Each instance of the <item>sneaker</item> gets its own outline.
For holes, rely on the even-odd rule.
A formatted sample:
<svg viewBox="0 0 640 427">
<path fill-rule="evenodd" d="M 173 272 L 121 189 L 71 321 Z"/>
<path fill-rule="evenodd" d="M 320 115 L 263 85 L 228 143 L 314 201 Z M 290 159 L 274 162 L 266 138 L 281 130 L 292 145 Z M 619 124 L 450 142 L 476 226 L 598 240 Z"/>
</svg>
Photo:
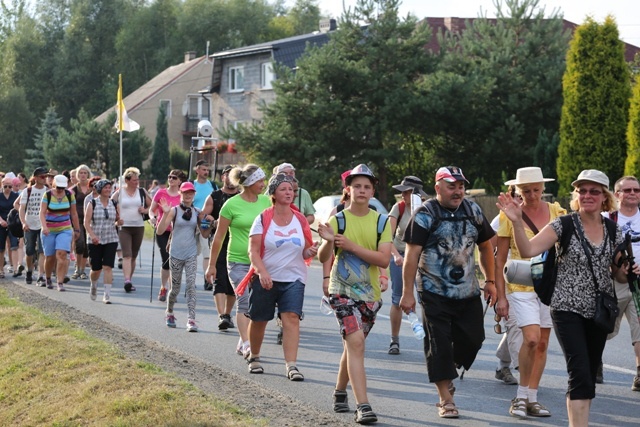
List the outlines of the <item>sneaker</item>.
<svg viewBox="0 0 640 427">
<path fill-rule="evenodd" d="M 601 362 L 597 370 L 596 377 L 596 383 L 599 384 L 603 384 L 603 365 Z"/>
<path fill-rule="evenodd" d="M 242 340 L 240 338 L 239 342 L 236 347 L 236 354 L 241 355 L 242 357 L 243 353 L 242 344 Z"/>
<path fill-rule="evenodd" d="M 348 396 L 346 390 L 334 390 L 333 397 L 333 411 L 339 413 L 349 412 L 350 410 L 348 402 Z"/>
<path fill-rule="evenodd" d="M 228 315 L 220 315 L 219 318 L 218 329 L 223 331 L 228 329 L 229 327 L 230 320 L 230 316 Z"/>
<path fill-rule="evenodd" d="M 636 375 L 634 378 L 632 386 L 632 391 L 640 391 L 640 375 Z"/>
<path fill-rule="evenodd" d="M 12 275 L 13 278 L 16 278 L 22 275 L 22 272 L 18 271 L 15 271 Z"/>
<path fill-rule="evenodd" d="M 189 319 L 187 323 L 187 332 L 198 332 L 198 328 L 196 323 L 195 320 L 191 319 Z"/>
<path fill-rule="evenodd" d="M 129 281 L 125 281 L 124 285 L 124 289 L 126 293 L 130 293 L 132 289 L 132 283 Z"/>
<path fill-rule="evenodd" d="M 517 385 L 518 383 L 517 379 L 515 378 L 511 372 L 509 367 L 504 367 L 495 371 L 495 378 L 504 382 L 505 384 L 510 385 Z"/>
<path fill-rule="evenodd" d="M 88 278 L 87 274 L 83 272 L 83 273 L 80 274 L 79 277 L 80 280 L 87 280 Z"/>
<path fill-rule="evenodd" d="M 135 292 L 136 290 L 135 286 L 132 284 L 131 285 L 131 292 Z"/>
<path fill-rule="evenodd" d="M 32 284 L 33 280 L 32 279 L 33 276 L 31 275 L 34 274 L 30 271 L 29 270 L 26 274 L 26 276 L 25 280 L 26 284 Z"/>
<path fill-rule="evenodd" d="M 46 280 L 46 285 L 47 289 L 53 289 L 53 285 L 51 279 L 49 278 L 47 279 Z"/>
<path fill-rule="evenodd" d="M 511 405 L 509 411 L 510 414 L 515 417 L 526 418 L 527 416 L 527 409 L 528 399 L 522 398 L 516 398 L 511 401 Z"/>
<path fill-rule="evenodd" d="M 235 328 L 235 326 L 232 319 L 230 315 L 228 315 L 229 317 L 227 318 L 229 325 L 228 327 L 231 329 L 231 328 Z"/>
<path fill-rule="evenodd" d="M 110 295 L 105 293 L 103 296 L 103 303 L 106 304 L 111 304 L 110 297 Z"/>
<path fill-rule="evenodd" d="M 378 421 L 376 414 L 372 410 L 372 409 L 369 403 L 358 404 L 355 414 L 355 422 L 361 424 L 367 424 L 374 423 Z"/>
<path fill-rule="evenodd" d="M 71 279 L 67 276 L 66 275 L 63 279 L 63 283 L 65 284 L 69 282 L 70 280 Z"/>
<path fill-rule="evenodd" d="M 57 289 L 59 292 L 63 292 L 66 291 L 66 290 L 63 285 L 62 283 L 58 283 L 57 285 Z"/>
<path fill-rule="evenodd" d="M 76 280 L 80 277 L 80 274 L 76 272 L 73 272 L 75 273 L 71 275 L 71 279 Z"/>
<path fill-rule="evenodd" d="M 158 300 L 162 302 L 165 302 L 166 300 L 166 296 L 167 292 L 166 288 L 161 288 L 158 295 Z"/>
<path fill-rule="evenodd" d="M 246 360 L 248 360 L 251 354 L 251 350 L 250 346 L 245 347 L 247 348 L 243 348 L 242 353 L 243 358 Z"/>
<path fill-rule="evenodd" d="M 91 284 L 90 289 L 90 297 L 92 301 L 95 301 L 97 297 L 97 284 Z"/>
<path fill-rule="evenodd" d="M 46 285 L 46 279 L 42 276 L 40 276 L 37 280 L 36 285 L 40 287 L 45 287 Z"/>
<path fill-rule="evenodd" d="M 172 314 L 167 314 L 165 319 L 167 327 L 171 328 L 175 328 L 176 326 L 176 319 L 174 315 Z"/>
<path fill-rule="evenodd" d="M 11 266 L 8 267 L 8 272 L 9 274 L 13 274 L 14 272 L 13 267 Z"/>
<path fill-rule="evenodd" d="M 534 417 L 550 417 L 551 415 L 550 411 L 545 407 L 538 402 L 531 402 L 526 404 L 526 411 L 527 415 Z"/>
<path fill-rule="evenodd" d="M 23 265 L 19 265 L 18 269 L 18 273 L 22 274 L 21 273 L 25 270 L 25 268 Z"/>
</svg>

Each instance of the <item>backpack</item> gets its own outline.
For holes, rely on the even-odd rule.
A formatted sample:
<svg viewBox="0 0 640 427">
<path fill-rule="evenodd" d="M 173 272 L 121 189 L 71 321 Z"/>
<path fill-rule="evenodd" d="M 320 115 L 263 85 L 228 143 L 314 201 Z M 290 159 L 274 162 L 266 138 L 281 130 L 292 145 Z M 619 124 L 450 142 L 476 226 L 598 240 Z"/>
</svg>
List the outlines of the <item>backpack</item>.
<svg viewBox="0 0 640 427">
<path fill-rule="evenodd" d="M 455 216 L 450 212 L 448 210 L 446 215 L 443 211 L 443 209 L 437 201 L 438 200 L 432 198 L 423 203 L 420 209 L 425 209 L 426 211 L 434 220 L 431 225 L 429 232 L 431 235 L 440 226 L 441 221 L 468 221 L 472 223 L 479 232 L 483 226 L 483 218 L 476 215 L 473 212 L 471 203 L 467 200 L 463 198 L 461 205 L 466 216 Z"/>
<path fill-rule="evenodd" d="M 549 306 L 555 289 L 557 278 L 558 259 L 562 257 L 567 250 L 570 242 L 571 237 L 575 232 L 572 216 L 576 214 L 564 215 L 559 217 L 562 225 L 562 232 L 559 243 L 554 245 L 542 254 L 531 259 L 532 282 L 536 293 L 543 304 Z M 607 233 L 612 244 L 615 244 L 616 227 L 616 223 L 608 218 L 604 218 L 604 222 L 607 229 Z"/>
<path fill-rule="evenodd" d="M 51 190 L 47 190 L 45 194 L 46 200 L 47 200 L 46 205 L 48 207 L 50 203 L 51 199 Z M 71 191 L 65 189 L 65 195 L 67 198 L 70 204 L 71 196 Z"/>
<path fill-rule="evenodd" d="M 146 194 L 144 189 L 142 188 L 138 188 L 142 207 L 146 208 Z M 150 218 L 149 214 L 147 213 L 143 213 L 142 216 L 143 221 L 148 221 Z"/>
<path fill-rule="evenodd" d="M 377 234 L 376 247 L 378 245 L 385 226 L 388 220 L 388 217 L 389 216 L 375 212 L 377 213 Z M 335 219 L 336 217 L 338 227 L 337 234 L 344 234 L 346 227 L 346 220 L 343 210 L 335 214 Z M 334 249 L 335 254 L 337 254 L 338 248 Z"/>
<path fill-rule="evenodd" d="M 7 219 L 7 227 L 9 231 L 14 237 L 19 238 L 24 237 L 23 225 L 20 219 L 19 210 L 12 208 L 8 214 Z M 31 192 L 31 187 L 27 187 L 27 198 L 26 205 L 28 208 L 28 204 Z"/>
<path fill-rule="evenodd" d="M 115 221 L 118 221 L 119 219 L 119 218 L 117 210 L 117 202 L 115 201 L 116 200 L 110 199 L 114 207 L 115 209 L 116 207 L 116 217 Z M 91 202 L 93 210 L 92 215 L 92 221 L 93 219 L 93 215 L 95 212 L 96 203 L 96 199 L 92 197 Z"/>
</svg>

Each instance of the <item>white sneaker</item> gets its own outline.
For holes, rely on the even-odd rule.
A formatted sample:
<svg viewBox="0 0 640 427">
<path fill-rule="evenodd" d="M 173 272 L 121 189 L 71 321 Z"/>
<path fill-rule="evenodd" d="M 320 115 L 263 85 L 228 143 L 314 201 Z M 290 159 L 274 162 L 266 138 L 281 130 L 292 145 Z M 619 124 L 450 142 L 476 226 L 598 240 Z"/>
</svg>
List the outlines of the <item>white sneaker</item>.
<svg viewBox="0 0 640 427">
<path fill-rule="evenodd" d="M 110 297 L 109 295 L 105 293 L 103 297 L 103 303 L 106 304 L 111 304 Z"/>
<path fill-rule="evenodd" d="M 197 332 L 198 330 L 197 324 L 196 323 L 193 319 L 189 319 L 187 323 L 187 332 Z"/>
</svg>

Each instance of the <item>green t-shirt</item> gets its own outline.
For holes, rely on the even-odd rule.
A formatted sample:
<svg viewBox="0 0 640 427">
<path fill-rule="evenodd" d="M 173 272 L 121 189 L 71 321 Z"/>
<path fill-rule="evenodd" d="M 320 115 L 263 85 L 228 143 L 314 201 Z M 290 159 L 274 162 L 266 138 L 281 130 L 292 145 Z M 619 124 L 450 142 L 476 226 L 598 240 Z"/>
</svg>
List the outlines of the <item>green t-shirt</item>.
<svg viewBox="0 0 640 427">
<path fill-rule="evenodd" d="M 316 211 L 313 205 L 313 203 L 309 194 L 305 189 L 299 188 L 297 193 L 298 193 L 294 203 L 299 209 L 301 213 L 306 216 L 315 214 Z"/>
<path fill-rule="evenodd" d="M 255 218 L 262 213 L 262 211 L 272 205 L 269 197 L 265 195 L 259 194 L 256 202 L 252 203 L 246 201 L 239 196 L 228 199 L 224 204 L 220 212 L 220 216 L 230 220 L 229 230 L 230 238 L 227 253 L 227 261 L 246 264 L 250 264 L 248 253 L 249 243 L 249 232 Z"/>
<path fill-rule="evenodd" d="M 374 302 L 381 300 L 381 293 L 378 279 L 379 273 L 378 267 L 367 263 L 352 253 L 339 249 L 332 267 L 329 289 L 329 293 L 344 295 L 358 301 Z M 379 214 L 371 209 L 367 215 L 361 217 L 353 215 L 348 209 L 343 211 L 345 218 L 345 227 L 344 236 L 358 245 L 370 250 L 377 250 L 379 244 L 392 242 L 389 222 L 387 221 L 378 243 L 377 240 L 377 219 Z M 336 217 L 332 216 L 328 221 L 336 234 L 338 230 Z"/>
</svg>

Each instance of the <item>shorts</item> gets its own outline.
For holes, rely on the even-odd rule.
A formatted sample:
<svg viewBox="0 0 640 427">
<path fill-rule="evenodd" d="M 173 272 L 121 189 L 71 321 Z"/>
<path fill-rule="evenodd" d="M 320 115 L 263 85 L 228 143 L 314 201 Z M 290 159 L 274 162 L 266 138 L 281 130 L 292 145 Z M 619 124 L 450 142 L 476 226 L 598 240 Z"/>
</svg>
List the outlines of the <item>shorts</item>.
<svg viewBox="0 0 640 427">
<path fill-rule="evenodd" d="M 224 294 L 228 296 L 235 296 L 235 293 L 230 281 L 227 269 L 226 256 L 226 252 L 224 257 L 218 257 L 218 261 L 216 264 L 216 277 L 214 283 L 214 287 L 213 294 Z"/>
<path fill-rule="evenodd" d="M 305 286 L 301 281 L 297 280 L 293 282 L 281 282 L 273 281 L 273 286 L 271 290 L 266 290 L 260 285 L 259 280 L 252 281 L 252 290 L 250 298 L 249 317 L 254 321 L 269 321 L 274 319 L 276 306 L 278 307 L 278 313 L 286 313 L 288 312 L 295 313 L 301 318 L 304 299 Z"/>
<path fill-rule="evenodd" d="M 40 230 L 30 230 L 25 232 L 24 241 L 25 239 L 25 252 L 27 256 L 31 256 L 35 255 L 36 251 L 41 254 L 43 253 L 43 248 L 42 241 L 40 237 Z"/>
<path fill-rule="evenodd" d="M 83 224 L 83 218 L 79 218 L 80 224 L 80 228 L 79 237 L 75 241 L 75 247 L 74 251 L 76 255 L 79 255 L 86 258 L 90 255 L 88 250 L 87 243 L 86 231 Z"/>
<path fill-rule="evenodd" d="M 520 328 L 531 325 L 538 325 L 542 328 L 552 328 L 553 324 L 550 313 L 549 306 L 542 304 L 535 292 L 511 292 L 509 300 L 510 307 L 513 307 L 513 313 L 515 313 L 517 324 Z"/>
<path fill-rule="evenodd" d="M 118 233 L 119 237 L 120 246 L 122 250 L 122 258 L 137 258 L 144 236 L 144 226 L 141 227 L 122 227 Z"/>
<path fill-rule="evenodd" d="M 2 227 L 0 225 L 0 252 L 4 252 L 6 248 L 6 243 L 7 237 L 9 237 L 10 243 L 10 250 L 17 250 L 19 245 L 19 240 L 15 237 L 9 232 L 8 228 Z"/>
<path fill-rule="evenodd" d="M 204 238 L 199 232 L 198 235 L 200 251 L 203 255 L 204 259 L 209 259 L 210 257 L 210 249 L 209 240 L 208 238 Z"/>
<path fill-rule="evenodd" d="M 71 244 L 73 236 L 73 231 L 69 229 L 55 233 L 51 233 L 47 236 L 41 233 L 41 237 L 44 249 L 44 256 L 55 256 L 57 250 L 66 251 L 67 253 L 71 252 Z"/>
<path fill-rule="evenodd" d="M 92 271 L 101 271 L 105 266 L 112 268 L 114 267 L 116 253 L 118 245 L 116 241 L 111 243 L 94 245 L 95 244 L 88 244 L 88 248 L 90 260 L 91 268 Z"/>
<path fill-rule="evenodd" d="M 164 270 L 170 270 L 169 258 L 169 254 L 166 249 L 169 239 L 171 232 L 165 230 L 165 233 L 156 235 L 156 241 L 159 248 L 162 261 L 161 268 Z"/>
<path fill-rule="evenodd" d="M 396 265 L 392 255 L 389 265 L 391 283 L 392 297 L 392 305 L 399 306 L 399 303 L 402 296 L 403 289 L 402 266 Z M 403 256 L 404 256 L 404 252 L 398 252 Z"/>
<path fill-rule="evenodd" d="M 228 262 L 227 267 L 229 279 L 234 290 L 248 273 L 251 265 L 234 262 Z M 251 290 L 249 285 L 242 296 L 238 296 L 236 300 L 236 307 L 237 313 L 246 314 L 249 310 L 249 301 Z"/>
<path fill-rule="evenodd" d="M 362 330 L 366 338 L 375 323 L 377 313 L 382 306 L 382 301 L 373 302 L 357 301 L 342 295 L 331 294 L 329 298 L 331 307 L 334 311 L 340 330 L 342 337 L 353 333 Z"/>
<path fill-rule="evenodd" d="M 626 283 L 620 283 L 614 280 L 614 284 L 618 300 L 618 305 L 620 313 L 616 321 L 615 328 L 613 332 L 607 336 L 607 340 L 614 337 L 618 334 L 623 315 L 626 316 L 629 325 L 631 336 L 631 344 L 633 345 L 638 342 L 640 342 L 640 324 L 633 297 L 628 284 Z"/>
</svg>

